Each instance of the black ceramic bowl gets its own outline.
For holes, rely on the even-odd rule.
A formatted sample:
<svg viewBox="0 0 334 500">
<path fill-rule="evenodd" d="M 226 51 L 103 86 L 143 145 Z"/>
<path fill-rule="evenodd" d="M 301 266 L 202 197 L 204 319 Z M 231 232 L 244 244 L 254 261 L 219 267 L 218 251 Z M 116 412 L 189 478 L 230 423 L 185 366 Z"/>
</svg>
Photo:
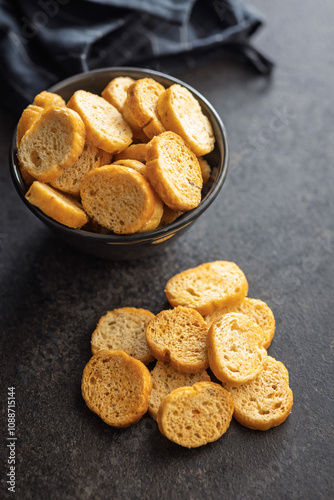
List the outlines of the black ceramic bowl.
<svg viewBox="0 0 334 500">
<path fill-rule="evenodd" d="M 212 203 L 220 192 L 226 176 L 228 163 L 228 148 L 225 128 L 218 114 L 208 101 L 197 91 L 182 81 L 162 73 L 150 70 L 127 67 L 114 67 L 82 73 L 59 82 L 48 90 L 59 94 L 67 101 L 75 91 L 81 89 L 100 94 L 109 81 L 118 76 L 126 75 L 136 79 L 147 77 L 152 77 L 166 87 L 176 83 L 181 84 L 190 90 L 199 101 L 203 111 L 208 117 L 213 127 L 216 140 L 215 149 L 206 157 L 212 168 L 212 173 L 210 181 L 203 190 L 202 201 L 198 207 L 184 214 L 168 226 L 145 233 L 126 235 L 106 235 L 89 232 L 85 230 L 71 229 L 51 219 L 25 199 L 26 187 L 20 174 L 17 161 L 16 130 L 14 132 L 10 152 L 10 168 L 13 181 L 18 194 L 29 209 L 50 229 L 60 238 L 80 250 L 95 256 L 108 259 L 123 260 L 138 259 L 159 252 L 161 248 L 184 233 Z"/>
</svg>

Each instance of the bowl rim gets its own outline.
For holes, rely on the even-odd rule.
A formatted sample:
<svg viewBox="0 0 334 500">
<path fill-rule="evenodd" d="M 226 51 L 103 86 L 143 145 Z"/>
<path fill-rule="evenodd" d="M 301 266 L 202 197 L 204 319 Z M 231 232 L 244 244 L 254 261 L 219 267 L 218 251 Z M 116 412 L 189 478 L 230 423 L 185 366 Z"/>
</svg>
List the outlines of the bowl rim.
<svg viewBox="0 0 334 500">
<path fill-rule="evenodd" d="M 16 160 L 17 149 L 16 142 L 16 137 L 17 125 L 14 129 L 10 146 L 9 164 L 11 177 L 17 192 L 26 206 L 41 220 L 48 225 L 59 231 L 79 237 L 100 240 L 108 244 L 130 244 L 155 240 L 165 239 L 167 236 L 172 235 L 192 222 L 198 217 L 211 205 L 218 195 L 225 181 L 227 173 L 229 156 L 227 134 L 225 127 L 220 117 L 215 109 L 207 99 L 199 92 L 190 85 L 179 79 L 165 73 L 149 69 L 125 66 L 117 66 L 81 72 L 62 80 L 46 89 L 51 92 L 56 92 L 61 87 L 77 82 L 79 83 L 83 78 L 92 77 L 109 72 L 116 73 L 131 73 L 133 77 L 136 74 L 148 77 L 157 77 L 167 80 L 173 84 L 179 84 L 185 87 L 199 99 L 200 103 L 203 103 L 213 116 L 222 138 L 223 144 L 223 155 L 221 169 L 211 191 L 207 194 L 196 208 L 182 214 L 182 216 L 166 226 L 145 233 L 123 234 L 101 234 L 79 229 L 70 228 L 56 221 L 45 214 L 37 207 L 31 204 L 25 197 L 27 190 L 20 173 Z"/>
</svg>

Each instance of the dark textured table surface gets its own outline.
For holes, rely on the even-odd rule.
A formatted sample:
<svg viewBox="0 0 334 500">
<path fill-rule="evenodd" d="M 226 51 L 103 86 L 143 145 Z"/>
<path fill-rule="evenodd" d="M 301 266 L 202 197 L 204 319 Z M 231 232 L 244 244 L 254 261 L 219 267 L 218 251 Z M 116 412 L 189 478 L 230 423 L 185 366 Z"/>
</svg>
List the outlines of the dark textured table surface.
<svg viewBox="0 0 334 500">
<path fill-rule="evenodd" d="M 257 45 L 276 61 L 277 66 L 270 80 L 259 76 L 250 69 L 225 58 L 215 63 L 189 71 L 180 77 L 203 93 L 219 111 L 228 129 L 231 156 L 228 178 L 219 197 L 206 213 L 185 235 L 153 259 L 123 263 L 102 261 L 77 252 L 59 241 L 27 210 L 15 192 L 8 174 L 7 152 L 15 117 L 1 112 L 1 225 L 0 236 L 1 270 L 1 361 L 3 451 L 1 497 L 10 497 L 3 479 L 8 471 L 6 441 L 7 387 L 16 386 L 16 497 L 22 499 L 225 499 L 328 499 L 334 497 L 333 469 L 333 340 L 334 184 L 333 180 L 334 6 L 332 0 L 267 3 L 263 0 L 253 1 L 268 17 L 267 27 L 256 39 Z M 130 429 L 118 430 L 107 426 L 87 408 L 80 394 L 81 373 L 90 356 L 90 336 L 99 317 L 108 310 L 125 305 L 148 308 L 156 313 L 167 306 L 163 290 L 167 279 L 178 271 L 215 259 L 233 260 L 244 270 L 249 282 L 249 296 L 264 299 L 274 311 L 278 328 L 269 352 L 287 366 L 294 395 L 293 411 L 281 427 L 264 432 L 251 431 L 233 421 L 227 433 L 218 441 L 198 449 L 184 449 L 170 442 L 159 433 L 156 424 L 148 415 Z"/>
</svg>

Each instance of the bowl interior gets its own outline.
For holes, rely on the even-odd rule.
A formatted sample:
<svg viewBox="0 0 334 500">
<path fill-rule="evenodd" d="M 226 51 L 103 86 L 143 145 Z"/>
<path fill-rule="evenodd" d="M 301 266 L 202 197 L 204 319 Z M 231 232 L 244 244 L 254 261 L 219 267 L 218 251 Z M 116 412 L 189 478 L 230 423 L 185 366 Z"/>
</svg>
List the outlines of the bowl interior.
<svg viewBox="0 0 334 500">
<path fill-rule="evenodd" d="M 206 157 L 212 169 L 210 181 L 204 188 L 202 194 L 202 200 L 199 206 L 183 215 L 167 226 L 145 233 L 126 235 L 104 235 L 93 233 L 83 230 L 67 228 L 48 217 L 36 207 L 30 204 L 25 197 L 27 189 L 21 176 L 17 158 L 16 137 L 16 130 L 14 131 L 10 155 L 10 165 L 13 182 L 20 196 L 29 209 L 49 226 L 67 232 L 74 232 L 78 234 L 90 235 L 98 240 L 104 240 L 110 243 L 134 242 L 160 239 L 176 232 L 189 224 L 208 208 L 218 194 L 224 182 L 226 176 L 228 163 L 228 148 L 225 128 L 218 114 L 208 101 L 198 92 L 187 84 L 175 78 L 156 71 L 126 67 L 120 67 L 97 70 L 79 74 L 64 80 L 51 87 L 48 91 L 59 93 L 67 102 L 75 91 L 80 89 L 100 94 L 109 81 L 118 76 L 129 76 L 135 79 L 150 77 L 156 80 L 167 88 L 174 83 L 178 83 L 189 89 L 199 101 L 203 111 L 208 117 L 212 125 L 216 140 L 214 150 Z"/>
</svg>

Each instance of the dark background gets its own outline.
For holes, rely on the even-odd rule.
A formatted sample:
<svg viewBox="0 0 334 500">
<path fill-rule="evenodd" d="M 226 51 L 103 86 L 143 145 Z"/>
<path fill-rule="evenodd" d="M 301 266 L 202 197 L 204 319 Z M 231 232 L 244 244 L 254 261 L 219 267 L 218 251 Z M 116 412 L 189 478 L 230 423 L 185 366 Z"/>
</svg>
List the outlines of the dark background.
<svg viewBox="0 0 334 500">
<path fill-rule="evenodd" d="M 189 231 L 155 258 L 125 263 L 103 261 L 80 253 L 60 242 L 26 209 L 14 190 L 9 176 L 7 155 L 15 117 L 1 111 L 1 200 L 0 250 L 1 254 L 1 361 L 3 451 L 1 497 L 6 497 L 7 450 L 6 409 L 7 387 L 16 386 L 17 440 L 16 497 L 21 499 L 225 499 L 328 499 L 334 497 L 333 470 L 333 298 L 334 226 L 333 210 L 334 36 L 334 3 L 330 0 L 319 2 L 308 0 L 272 2 L 253 0 L 254 4 L 267 16 L 267 26 L 256 38 L 256 45 L 276 62 L 276 68 L 269 80 L 228 57 L 177 75 L 202 92 L 217 109 L 227 127 L 231 156 L 228 178 L 218 199 Z M 110 309 L 123 306 L 145 307 L 156 313 L 167 305 L 163 290 L 167 279 L 178 271 L 215 259 L 233 260 L 243 269 L 250 283 L 249 296 L 265 300 L 273 310 L 278 325 L 269 353 L 287 365 L 294 397 L 292 413 L 284 424 L 266 432 L 251 431 L 234 422 L 221 440 L 198 449 L 186 450 L 168 441 L 160 434 L 154 421 L 148 415 L 130 429 L 119 430 L 108 427 L 86 407 L 80 393 L 81 373 L 90 356 L 90 336 L 100 316 Z"/>
</svg>

